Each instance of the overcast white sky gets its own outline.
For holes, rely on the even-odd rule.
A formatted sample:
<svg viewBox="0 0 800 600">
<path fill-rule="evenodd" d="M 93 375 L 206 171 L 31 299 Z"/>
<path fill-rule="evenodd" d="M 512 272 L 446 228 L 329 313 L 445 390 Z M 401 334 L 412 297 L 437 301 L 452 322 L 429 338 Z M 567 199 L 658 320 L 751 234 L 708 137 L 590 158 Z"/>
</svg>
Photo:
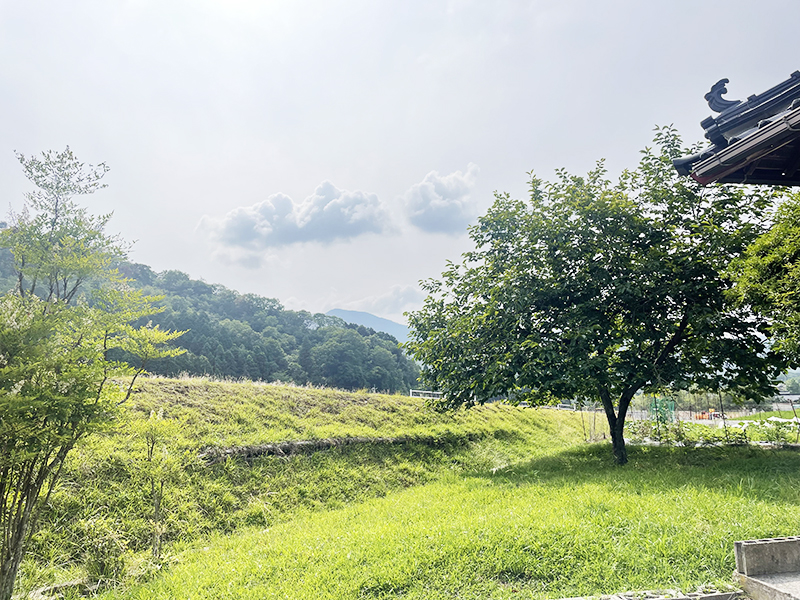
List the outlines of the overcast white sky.
<svg viewBox="0 0 800 600">
<path fill-rule="evenodd" d="M 0 0 L 0 221 L 9 207 L 19 208 L 28 185 L 14 156 L 69 146 L 84 163 L 108 163 L 107 189 L 80 201 L 94 212 L 115 212 L 109 230 L 135 242 L 130 258 L 160 270 L 179 269 L 205 281 L 280 299 L 288 308 L 324 312 L 334 307 L 362 310 L 403 322 L 402 312 L 421 306 L 418 280 L 436 276 L 470 246 L 465 227 L 490 206 L 494 189 L 524 197 L 528 170 L 548 179 L 559 166 L 581 175 L 603 156 L 612 175 L 635 164 L 655 125 L 674 124 L 688 143 L 702 138 L 701 120 L 712 114 L 702 97 L 719 78 L 729 78 L 727 99 L 743 99 L 779 83 L 800 67 L 800 3 L 795 0 L 660 1 L 624 0 L 499 1 L 103 0 Z"/>
</svg>

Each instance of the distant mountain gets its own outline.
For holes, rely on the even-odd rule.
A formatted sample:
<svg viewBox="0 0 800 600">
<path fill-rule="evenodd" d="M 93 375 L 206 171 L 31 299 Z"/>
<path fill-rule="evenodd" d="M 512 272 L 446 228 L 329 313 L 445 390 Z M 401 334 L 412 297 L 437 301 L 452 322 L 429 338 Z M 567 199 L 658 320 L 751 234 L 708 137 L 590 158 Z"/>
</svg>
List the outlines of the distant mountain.
<svg viewBox="0 0 800 600">
<path fill-rule="evenodd" d="M 371 328 L 376 331 L 381 331 L 389 334 L 393 336 L 400 342 L 405 342 L 408 338 L 408 327 L 390 320 L 376 316 L 366 312 L 337 309 L 333 309 L 325 313 L 329 316 L 339 317 L 346 322 Z"/>
</svg>

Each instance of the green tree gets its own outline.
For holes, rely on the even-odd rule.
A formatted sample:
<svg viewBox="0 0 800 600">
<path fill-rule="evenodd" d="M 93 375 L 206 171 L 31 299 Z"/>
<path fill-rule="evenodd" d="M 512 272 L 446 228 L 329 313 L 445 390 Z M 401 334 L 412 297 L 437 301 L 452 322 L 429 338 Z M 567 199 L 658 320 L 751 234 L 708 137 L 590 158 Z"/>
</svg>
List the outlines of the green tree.
<svg viewBox="0 0 800 600">
<path fill-rule="evenodd" d="M 759 399 L 774 392 L 773 379 L 784 367 L 780 357 L 764 348 L 764 321 L 733 305 L 725 295 L 731 285 L 724 275 L 725 268 L 763 231 L 764 214 L 775 194 L 765 190 L 745 191 L 724 186 L 703 187 L 676 175 L 670 160 L 683 153 L 675 131 L 665 127 L 656 133 L 657 151 L 646 149 L 637 170 L 624 172 L 616 186 L 607 181 L 601 164 L 584 179 L 561 171 L 553 184 L 532 178 L 530 200 L 524 203 L 499 194 L 491 210 L 469 231 L 477 249 L 465 254 L 462 265 L 450 264 L 441 279 L 423 282 L 429 294 L 422 309 L 409 315 L 411 339 L 405 346 L 422 365 L 422 380 L 444 393 L 439 407 L 472 406 L 498 397 L 544 405 L 558 400 L 601 401 L 610 427 L 614 460 L 621 465 L 628 461 L 622 432 L 628 409 L 635 393 L 691 388 L 728 390 L 740 396 Z"/>
<path fill-rule="evenodd" d="M 16 154 L 25 175 L 37 188 L 27 194 L 25 207 L 20 214 L 12 214 L 10 227 L 3 230 L 3 247 L 10 249 L 13 256 L 17 282 L 17 293 L 23 297 L 36 294 L 49 301 L 70 302 L 87 279 L 108 276 L 112 270 L 112 263 L 122 257 L 125 249 L 119 239 L 105 234 L 104 229 L 111 215 L 91 216 L 71 199 L 75 196 L 92 193 L 106 186 L 100 182 L 108 169 L 107 165 L 87 166 L 77 160 L 68 147 L 62 152 L 46 151 L 41 158 Z"/>
<path fill-rule="evenodd" d="M 357 389 L 365 387 L 367 382 L 364 368 L 368 366 L 368 348 L 362 336 L 357 332 L 351 329 L 336 329 L 331 331 L 324 342 L 314 347 L 311 352 L 313 363 L 316 367 L 318 379 L 311 381 L 317 384 L 347 389 Z"/>
<path fill-rule="evenodd" d="M 794 364 L 800 362 L 800 193 L 794 193 L 778 208 L 772 227 L 766 233 L 753 242 L 741 258 L 733 263 L 730 271 L 737 282 L 733 292 L 739 301 L 770 321 L 769 329 L 775 346 L 791 356 Z"/>
<path fill-rule="evenodd" d="M 10 249 L 14 259 L 16 290 L 0 298 L 0 530 L 0 600 L 10 600 L 27 543 L 34 532 L 39 511 L 55 487 L 67 455 L 79 440 L 109 421 L 117 405 L 129 395 L 136 377 L 152 358 L 177 352 L 159 347 L 180 333 L 130 327 L 130 323 L 154 312 L 152 300 L 126 288 L 125 281 L 115 278 L 112 263 L 125 253 L 119 240 L 102 232 L 109 216 L 93 217 L 73 202 L 72 196 L 97 190 L 107 167 L 87 167 L 77 161 L 68 148 L 63 153 L 45 152 L 40 159 L 17 155 L 26 175 L 37 187 L 27 198 L 26 208 L 0 233 L 0 248 Z M 116 348 L 138 355 L 139 365 L 136 369 L 108 358 Z M 111 383 L 117 374 L 130 375 L 127 390 Z M 90 282 L 96 292 L 78 303 L 77 299 Z"/>
<path fill-rule="evenodd" d="M 223 286 L 194 280 L 180 271 L 167 271 L 155 274 L 147 266 L 122 262 L 119 269 L 129 277 L 137 278 L 144 291 L 164 297 L 163 311 L 150 320 L 165 329 L 187 330 L 180 343 L 188 350 L 185 355 L 153 361 L 148 370 L 154 373 L 171 376 L 184 372 L 198 375 L 207 374 L 225 377 L 244 377 L 266 381 L 292 381 L 299 384 L 311 383 L 356 389 L 365 386 L 391 392 L 411 389 L 417 380 L 417 367 L 398 347 L 397 340 L 388 334 L 345 322 L 337 317 L 286 310 L 277 300 L 248 294 L 242 295 Z M 341 331 L 345 329 L 355 332 L 366 345 L 367 353 L 357 350 L 355 341 L 342 343 Z M 0 283 L 6 277 L 0 255 Z M 331 354 L 337 347 L 344 353 L 339 359 Z M 391 352 L 392 360 L 381 352 L 376 352 L 379 347 Z M 335 372 L 340 367 L 346 373 L 342 375 Z M 317 365 L 315 356 L 325 362 Z"/>
<path fill-rule="evenodd" d="M 146 452 L 143 463 L 139 466 L 150 490 L 152 534 L 151 552 L 154 559 L 159 559 L 161 552 L 161 538 L 164 531 L 162 502 L 164 498 L 164 489 L 166 484 L 175 480 L 180 466 L 180 461 L 174 450 L 169 447 L 169 441 L 176 438 L 178 425 L 174 421 L 164 418 L 163 409 L 157 413 L 151 411 L 149 419 L 145 421 L 136 421 L 134 428 L 134 434 L 144 442 Z"/>
</svg>

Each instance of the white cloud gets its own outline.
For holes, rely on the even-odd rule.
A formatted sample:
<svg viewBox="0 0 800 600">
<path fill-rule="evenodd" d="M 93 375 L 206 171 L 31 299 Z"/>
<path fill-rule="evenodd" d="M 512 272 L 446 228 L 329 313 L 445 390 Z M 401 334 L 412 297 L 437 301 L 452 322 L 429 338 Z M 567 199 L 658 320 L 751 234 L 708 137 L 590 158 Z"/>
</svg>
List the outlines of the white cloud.
<svg viewBox="0 0 800 600">
<path fill-rule="evenodd" d="M 390 228 L 389 216 L 374 193 L 340 190 L 328 181 L 323 181 L 312 194 L 299 204 L 295 204 L 291 198 L 283 194 L 273 194 L 263 201 L 247 207 L 238 207 L 220 218 L 203 216 L 198 228 L 207 233 L 216 246 L 216 255 L 252 267 L 258 266 L 269 249 L 304 242 L 330 243 L 334 241 L 348 239 L 369 233 L 382 233 Z"/>
<path fill-rule="evenodd" d="M 429 172 L 421 182 L 413 185 L 403 196 L 406 213 L 410 222 L 415 226 L 426 232 L 455 234 L 463 233 L 465 228 L 477 215 L 477 207 L 472 195 L 474 191 L 479 168 L 471 162 L 465 172 L 457 171 L 443 177 L 436 171 Z"/>
</svg>

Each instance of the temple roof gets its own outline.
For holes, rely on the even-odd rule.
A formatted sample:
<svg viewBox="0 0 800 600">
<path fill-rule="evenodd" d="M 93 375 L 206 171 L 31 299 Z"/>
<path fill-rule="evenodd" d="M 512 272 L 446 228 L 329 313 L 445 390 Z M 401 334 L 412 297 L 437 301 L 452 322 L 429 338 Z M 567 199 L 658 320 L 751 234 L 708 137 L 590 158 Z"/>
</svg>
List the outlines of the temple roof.
<svg viewBox="0 0 800 600">
<path fill-rule="evenodd" d="M 680 174 L 690 176 L 704 185 L 712 182 L 778 185 L 800 185 L 800 71 L 796 71 L 786 80 L 761 94 L 751 96 L 743 101 L 734 101 L 721 98 L 726 91 L 727 78 L 717 82 L 705 96 L 712 110 L 719 113 L 716 117 L 709 117 L 700 123 L 712 146 L 694 155 L 674 160 L 673 164 Z"/>
</svg>

